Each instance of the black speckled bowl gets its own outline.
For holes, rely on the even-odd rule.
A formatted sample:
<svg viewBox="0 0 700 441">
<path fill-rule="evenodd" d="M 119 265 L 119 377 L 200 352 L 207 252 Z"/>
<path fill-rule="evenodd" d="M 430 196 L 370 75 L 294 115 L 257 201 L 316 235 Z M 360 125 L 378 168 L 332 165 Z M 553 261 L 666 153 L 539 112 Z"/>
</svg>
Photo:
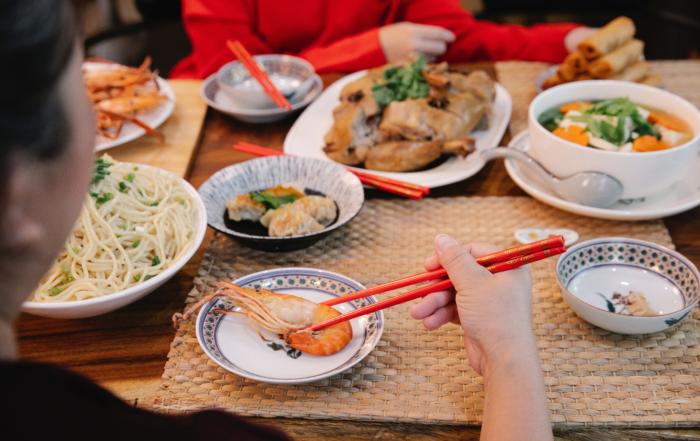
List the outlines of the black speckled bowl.
<svg viewBox="0 0 700 441">
<path fill-rule="evenodd" d="M 307 247 L 348 223 L 358 214 L 364 202 L 364 189 L 358 178 L 341 166 L 327 161 L 291 156 L 277 156 L 256 159 L 233 165 L 220 170 L 213 175 L 198 189 L 206 208 L 208 224 L 215 229 L 230 235 L 246 246 L 267 251 L 291 251 Z M 327 196 L 334 200 L 338 208 L 338 216 L 335 222 L 320 232 L 298 236 L 284 237 L 272 237 L 229 228 L 225 222 L 225 202 L 233 196 L 292 182 L 301 185 L 309 191 Z"/>
</svg>

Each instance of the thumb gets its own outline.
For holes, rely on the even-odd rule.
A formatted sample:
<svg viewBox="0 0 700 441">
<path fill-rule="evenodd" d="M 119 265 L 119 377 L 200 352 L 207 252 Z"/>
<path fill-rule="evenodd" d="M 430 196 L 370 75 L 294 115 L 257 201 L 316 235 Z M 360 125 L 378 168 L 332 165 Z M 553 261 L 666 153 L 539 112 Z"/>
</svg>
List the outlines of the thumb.
<svg viewBox="0 0 700 441">
<path fill-rule="evenodd" d="M 435 239 L 435 247 L 437 255 L 441 265 L 446 271 L 456 290 L 460 291 L 468 288 L 490 274 L 487 270 L 477 263 L 475 259 L 470 253 L 470 249 L 462 246 L 450 236 L 443 234 L 439 234 Z"/>
</svg>

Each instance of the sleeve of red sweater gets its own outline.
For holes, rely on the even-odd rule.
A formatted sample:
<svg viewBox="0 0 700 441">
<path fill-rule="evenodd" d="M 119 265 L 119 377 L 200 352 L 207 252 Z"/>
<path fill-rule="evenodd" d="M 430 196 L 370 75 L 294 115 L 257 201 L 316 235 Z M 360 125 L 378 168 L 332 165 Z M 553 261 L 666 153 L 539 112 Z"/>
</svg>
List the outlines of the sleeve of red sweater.
<svg viewBox="0 0 700 441">
<path fill-rule="evenodd" d="M 225 63 L 234 60 L 234 56 L 227 48 L 225 44 L 228 39 L 240 40 L 249 51 L 254 54 L 274 52 L 255 32 L 253 24 L 255 11 L 254 2 L 250 0 L 182 0 L 184 27 L 189 36 L 192 46 L 192 54 L 180 62 L 170 74 L 170 78 L 183 78 L 187 77 L 204 78 L 213 73 Z"/>
<path fill-rule="evenodd" d="M 192 55 L 178 63 L 171 73 L 170 78 L 179 78 L 190 77 L 203 78 L 213 73 L 222 65 L 234 59 L 233 55 L 226 49 L 225 42 L 230 39 L 239 39 L 252 54 L 275 52 L 254 31 L 255 6 L 253 0 L 183 0 L 183 21 L 193 47 Z M 328 45 L 309 48 L 296 55 L 306 59 L 313 64 L 317 72 L 354 71 L 376 66 L 386 62 L 378 40 L 378 27 L 364 32 L 338 40 Z"/>
<path fill-rule="evenodd" d="M 482 61 L 488 60 L 495 61 L 512 59 L 558 63 L 562 61 L 567 54 L 564 42 L 566 34 L 579 25 L 571 23 L 541 24 L 529 27 L 507 24 L 500 24 L 484 21 L 478 21 L 468 12 L 461 7 L 458 0 L 406 0 L 399 11 L 402 21 L 434 25 L 450 29 L 456 36 L 456 40 L 451 44 L 442 59 L 451 62 Z"/>
</svg>

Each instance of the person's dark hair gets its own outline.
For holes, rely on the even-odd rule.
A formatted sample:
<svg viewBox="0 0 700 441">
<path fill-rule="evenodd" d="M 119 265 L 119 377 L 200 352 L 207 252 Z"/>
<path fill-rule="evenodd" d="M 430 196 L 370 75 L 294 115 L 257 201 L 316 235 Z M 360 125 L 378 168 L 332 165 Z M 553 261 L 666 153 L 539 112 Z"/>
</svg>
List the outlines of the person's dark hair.
<svg viewBox="0 0 700 441">
<path fill-rule="evenodd" d="M 68 123 L 59 94 L 58 85 L 70 59 L 74 48 L 76 35 L 71 6 L 69 0 L 0 0 L 0 159 L 9 151 L 20 149 L 41 158 L 49 158 L 60 153 L 69 136 Z"/>
</svg>

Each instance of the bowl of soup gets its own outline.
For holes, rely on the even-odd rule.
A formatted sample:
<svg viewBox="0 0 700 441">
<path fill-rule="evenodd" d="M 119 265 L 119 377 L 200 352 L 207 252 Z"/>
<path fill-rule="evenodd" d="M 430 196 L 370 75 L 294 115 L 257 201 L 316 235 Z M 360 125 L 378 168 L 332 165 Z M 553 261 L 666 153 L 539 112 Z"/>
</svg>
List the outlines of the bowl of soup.
<svg viewBox="0 0 700 441">
<path fill-rule="evenodd" d="M 687 172 L 700 148 L 700 111 L 688 101 L 667 91 L 636 83 L 597 80 L 569 83 L 554 87 L 538 95 L 529 106 L 528 125 L 531 147 L 529 153 L 554 174 L 563 177 L 585 171 L 594 171 L 610 174 L 624 185 L 622 199 L 635 199 L 657 194 L 671 186 Z"/>
</svg>

